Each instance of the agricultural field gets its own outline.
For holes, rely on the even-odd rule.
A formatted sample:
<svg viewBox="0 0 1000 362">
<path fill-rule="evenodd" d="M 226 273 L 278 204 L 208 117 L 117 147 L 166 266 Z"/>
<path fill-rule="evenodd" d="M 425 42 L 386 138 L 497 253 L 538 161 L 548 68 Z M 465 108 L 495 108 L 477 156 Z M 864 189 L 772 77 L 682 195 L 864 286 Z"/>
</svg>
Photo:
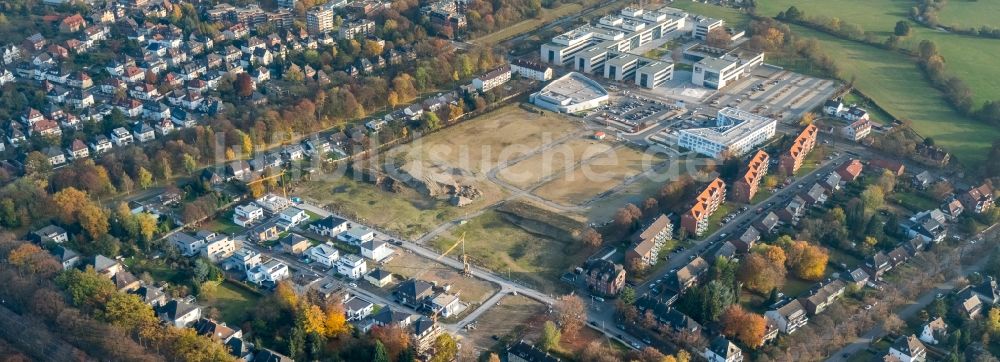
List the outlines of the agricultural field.
<svg viewBox="0 0 1000 362">
<path fill-rule="evenodd" d="M 527 189 L 549 178 L 565 173 L 571 173 L 577 163 L 598 156 L 612 148 L 606 143 L 581 136 L 579 138 L 575 138 L 554 146 L 542 152 L 514 164 L 498 172 L 498 176 L 504 181 L 519 188 Z"/>
<path fill-rule="evenodd" d="M 1000 27 L 1000 7 L 996 6 L 996 2 L 984 1 L 957 1 L 953 2 L 949 2 L 939 14 L 939 22 L 951 26 L 958 28 L 966 28 L 986 26 L 997 28 Z"/>
<path fill-rule="evenodd" d="M 430 242 L 432 246 L 439 250 L 445 250 L 452 246 L 461 235 L 465 235 L 465 251 L 473 264 L 482 266 L 495 272 L 538 288 L 545 293 L 556 293 L 562 289 L 558 281 L 560 276 L 586 257 L 586 251 L 580 242 L 571 240 L 560 240 L 537 233 L 532 233 L 508 220 L 499 212 L 490 210 L 462 225 L 447 232 Z"/>
<path fill-rule="evenodd" d="M 408 252 L 397 252 L 392 259 L 383 266 L 385 270 L 405 278 L 417 278 L 429 282 L 435 282 L 439 285 L 452 285 L 451 291 L 458 294 L 460 299 L 466 304 L 480 304 L 494 294 L 499 289 L 494 285 L 486 281 L 470 277 L 463 276 L 459 271 L 429 259 Z"/>
<path fill-rule="evenodd" d="M 558 203 L 570 205 L 578 205 L 583 204 L 595 197 L 613 189 L 629 178 L 637 175 L 666 160 L 662 154 L 647 153 L 628 147 L 623 146 L 618 148 L 613 152 L 598 156 L 580 165 L 577 169 L 558 178 L 542 186 L 537 190 L 536 195 Z M 650 180 L 640 180 L 636 182 L 647 182 Z"/>
<path fill-rule="evenodd" d="M 687 11 L 692 13 L 725 20 L 728 26 L 734 26 L 738 28 L 742 28 L 749 24 L 750 20 L 748 16 L 737 9 L 719 6 L 688 0 L 679 0 L 667 5 L 667 6 Z"/>
<path fill-rule="evenodd" d="M 532 31 L 556 19 L 580 12 L 585 7 L 577 3 L 569 3 L 563 4 L 553 9 L 544 9 L 538 18 L 524 20 L 489 34 L 476 38 L 472 42 L 477 44 L 484 45 L 495 44 L 524 33 Z"/>
</svg>

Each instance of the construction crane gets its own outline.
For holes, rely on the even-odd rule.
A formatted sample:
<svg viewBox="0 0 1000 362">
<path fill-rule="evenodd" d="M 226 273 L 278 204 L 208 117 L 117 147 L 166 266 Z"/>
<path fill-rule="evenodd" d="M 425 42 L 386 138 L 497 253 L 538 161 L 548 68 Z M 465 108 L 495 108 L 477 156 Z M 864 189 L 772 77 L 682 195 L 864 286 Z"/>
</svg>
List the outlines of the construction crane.
<svg viewBox="0 0 1000 362">
<path fill-rule="evenodd" d="M 280 172 L 274 175 L 258 178 L 260 179 L 250 181 L 246 183 L 247 188 L 248 187 L 253 184 L 259 183 L 276 178 L 278 178 L 279 182 L 281 186 L 282 193 L 282 197 L 287 198 L 287 194 L 285 182 L 283 182 L 281 178 L 285 173 L 284 171 L 280 171 Z"/>
<path fill-rule="evenodd" d="M 457 241 L 450 247 L 439 255 L 435 260 L 435 261 L 439 262 L 447 255 L 460 245 L 462 248 L 462 254 L 460 260 L 462 261 L 463 265 L 462 273 L 467 276 L 471 274 L 471 267 L 468 261 L 467 255 L 465 251 L 465 233 L 463 232 Z M 422 273 L 426 271 L 431 268 L 426 268 L 416 275 L 418 276 L 422 274 Z"/>
</svg>

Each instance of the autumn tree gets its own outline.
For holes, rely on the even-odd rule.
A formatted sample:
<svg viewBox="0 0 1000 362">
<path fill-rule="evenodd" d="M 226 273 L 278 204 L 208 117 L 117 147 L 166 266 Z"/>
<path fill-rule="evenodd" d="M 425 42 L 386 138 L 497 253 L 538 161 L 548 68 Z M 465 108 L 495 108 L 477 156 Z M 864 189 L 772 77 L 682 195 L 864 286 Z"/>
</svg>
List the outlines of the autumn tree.
<svg viewBox="0 0 1000 362">
<path fill-rule="evenodd" d="M 600 247 L 603 243 L 603 239 L 602 235 L 593 228 L 588 228 L 581 234 L 581 239 L 587 247 L 595 248 Z"/>
<path fill-rule="evenodd" d="M 787 258 L 786 265 L 793 275 L 802 279 L 813 281 L 822 279 L 824 275 L 829 256 L 827 251 L 823 248 L 817 245 L 813 245 L 808 242 L 799 240 L 791 242 L 784 248 Z"/>
<path fill-rule="evenodd" d="M 410 344 L 409 333 L 400 327 L 396 326 L 377 326 L 372 328 L 371 335 L 374 339 L 382 343 L 386 348 L 390 361 L 397 361 L 401 353 L 405 350 L 409 348 Z"/>
<path fill-rule="evenodd" d="M 642 216 L 642 211 L 635 205 L 630 203 L 616 211 L 614 218 L 615 227 L 616 225 L 622 233 L 630 233 Z"/>
<path fill-rule="evenodd" d="M 807 113 L 803 114 L 800 120 L 799 124 L 802 126 L 810 125 L 814 122 L 816 118 L 816 114 L 812 112 L 805 112 Z"/>
<path fill-rule="evenodd" d="M 585 322 L 586 314 L 586 309 L 584 301 L 578 296 L 574 294 L 563 296 L 557 300 L 555 307 L 556 311 L 556 318 L 558 323 L 561 327 L 564 334 L 568 337 L 573 338 Z"/>
<path fill-rule="evenodd" d="M 543 327 L 541 336 L 539 337 L 538 346 L 544 350 L 551 350 L 559 346 L 561 337 L 561 333 L 556 325 L 551 321 L 546 321 Z"/>
<path fill-rule="evenodd" d="M 454 360 L 457 355 L 458 351 L 457 343 L 452 335 L 448 333 L 442 333 L 436 337 L 433 343 L 434 354 L 430 360 L 430 362 L 449 362 Z"/>
<path fill-rule="evenodd" d="M 706 44 L 709 46 L 719 48 L 728 48 L 732 41 L 732 37 L 727 30 L 723 27 L 717 27 L 709 31 L 709 32 L 706 36 Z"/>
<path fill-rule="evenodd" d="M 763 316 L 758 314 L 746 311 L 743 307 L 738 304 L 733 304 L 726 309 L 722 314 L 719 319 L 723 334 L 740 342 L 748 347 L 755 349 L 763 344 L 763 338 L 766 331 L 766 322 Z"/>
<path fill-rule="evenodd" d="M 109 229 L 108 212 L 104 209 L 92 203 L 84 206 L 78 213 L 78 220 L 81 227 L 91 238 L 96 239 L 101 237 L 107 234 Z"/>
<path fill-rule="evenodd" d="M 59 191 L 51 197 L 58 207 L 56 213 L 61 221 L 68 224 L 76 222 L 77 218 L 77 213 L 87 205 L 91 203 L 86 193 L 71 187 Z"/>
<path fill-rule="evenodd" d="M 779 287 L 784 283 L 785 275 L 785 266 L 781 263 L 776 263 L 759 253 L 751 253 L 742 261 L 738 274 L 738 280 L 743 283 L 749 289 L 761 293 L 766 293 L 774 288 Z"/>
<path fill-rule="evenodd" d="M 250 75 L 244 72 L 237 75 L 235 83 L 235 88 L 237 96 L 244 98 L 246 98 L 252 95 L 254 91 L 254 82 Z"/>
</svg>

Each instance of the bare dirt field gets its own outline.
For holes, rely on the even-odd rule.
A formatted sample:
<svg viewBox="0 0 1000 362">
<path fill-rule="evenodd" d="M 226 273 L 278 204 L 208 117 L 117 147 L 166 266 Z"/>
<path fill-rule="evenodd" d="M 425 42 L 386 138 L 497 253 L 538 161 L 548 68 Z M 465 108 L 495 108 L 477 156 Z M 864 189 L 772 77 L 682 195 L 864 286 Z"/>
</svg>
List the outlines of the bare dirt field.
<svg viewBox="0 0 1000 362">
<path fill-rule="evenodd" d="M 469 331 L 469 337 L 477 348 L 489 349 L 498 342 L 492 339 L 493 334 L 499 337 L 509 336 L 514 341 L 522 339 L 530 341 L 534 341 L 539 334 L 546 317 L 547 307 L 535 300 L 518 295 L 507 295 L 500 300 L 500 305 L 494 306 L 479 317 L 476 322 L 479 328 Z"/>
<path fill-rule="evenodd" d="M 389 151 L 391 158 L 400 155 L 408 161 L 416 161 L 432 164 L 445 164 L 451 167 L 468 171 L 480 177 L 504 160 L 508 160 L 565 137 L 573 132 L 581 131 L 579 124 L 564 116 L 549 112 L 542 115 L 524 110 L 515 104 L 419 139 L 409 144 L 401 146 Z"/>
<path fill-rule="evenodd" d="M 527 189 L 544 180 L 563 173 L 571 173 L 579 162 L 598 156 L 611 148 L 610 144 L 581 136 L 577 138 L 573 138 L 514 164 L 504 169 L 496 175 L 504 181 L 521 189 Z"/>
<path fill-rule="evenodd" d="M 435 282 L 439 285 L 451 284 L 451 292 L 457 293 L 462 301 L 468 304 L 480 304 L 494 294 L 499 289 L 491 283 L 475 278 L 463 276 L 459 271 L 432 260 L 404 251 L 397 251 L 393 259 L 384 265 L 383 269 L 405 278 L 415 277 L 426 282 Z"/>
<path fill-rule="evenodd" d="M 616 151 L 595 158 L 581 165 L 574 171 L 545 184 L 535 191 L 535 195 L 560 203 L 570 205 L 579 205 L 620 185 L 629 178 L 639 174 L 651 167 L 665 161 L 662 155 L 649 154 L 627 147 L 618 147 Z M 646 182 L 649 180 L 640 180 L 636 182 Z"/>
</svg>

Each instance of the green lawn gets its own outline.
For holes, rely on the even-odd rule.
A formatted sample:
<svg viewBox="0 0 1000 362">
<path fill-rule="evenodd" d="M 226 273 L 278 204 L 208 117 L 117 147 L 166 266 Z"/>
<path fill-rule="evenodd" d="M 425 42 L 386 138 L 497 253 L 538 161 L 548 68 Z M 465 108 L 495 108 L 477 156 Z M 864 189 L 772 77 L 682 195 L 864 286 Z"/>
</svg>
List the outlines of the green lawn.
<svg viewBox="0 0 1000 362">
<path fill-rule="evenodd" d="M 901 206 L 915 213 L 927 210 L 939 208 L 939 203 L 917 192 L 898 192 L 889 197 L 895 199 Z"/>
<path fill-rule="evenodd" d="M 793 297 L 797 297 L 803 294 L 815 285 L 815 283 L 796 278 L 792 276 L 786 277 L 784 286 L 780 288 L 781 292 L 788 296 Z"/>
<path fill-rule="evenodd" d="M 667 5 L 667 6 L 687 11 L 696 14 L 725 20 L 728 26 L 742 29 L 746 27 L 750 21 L 748 16 L 736 9 L 732 8 L 724 7 L 696 2 L 689 0 L 679 0 Z"/>
<path fill-rule="evenodd" d="M 838 266 L 842 263 L 846 265 L 850 269 L 856 268 L 862 264 L 863 260 L 837 249 L 831 248 L 827 248 L 829 255 L 829 264 L 832 264 L 827 269 L 829 272 L 834 265 Z"/>
<path fill-rule="evenodd" d="M 530 232 L 514 224 L 495 211 L 488 211 L 483 214 L 431 241 L 431 245 L 438 250 L 446 250 L 455 244 L 460 236 L 464 234 L 466 242 L 464 248 L 471 261 L 504 276 L 509 274 L 513 279 L 526 281 L 548 293 L 557 292 L 557 283 L 562 273 L 569 271 L 587 256 L 588 252 L 579 242 L 558 240 Z M 450 255 L 457 258 L 462 251 L 456 248 Z"/>
<path fill-rule="evenodd" d="M 721 222 L 723 218 L 733 210 L 733 205 L 727 202 L 723 202 L 717 209 L 709 218 L 708 227 L 702 236 L 698 237 L 697 239 L 705 238 L 711 235 L 717 231 L 721 226 Z"/>
<path fill-rule="evenodd" d="M 773 16 L 793 5 L 805 12 L 807 17 L 819 16 L 836 17 L 847 23 L 856 24 L 866 31 L 874 33 L 882 39 L 891 35 L 897 21 L 907 21 L 911 23 L 912 34 L 902 43 L 904 48 L 914 48 L 923 39 L 934 41 L 947 62 L 949 71 L 963 80 L 974 91 L 976 103 L 981 105 L 985 100 L 1000 100 L 1000 84 L 994 80 L 1000 77 L 1000 68 L 995 66 L 995 55 L 1000 53 L 1000 39 L 989 39 L 944 32 L 918 25 L 908 18 L 909 10 L 916 4 L 912 1 L 888 0 L 760 0 L 757 6 L 758 14 L 765 16 Z M 986 25 L 998 26 L 1000 17 L 1000 7 L 994 2 L 983 1 L 979 2 L 957 1 L 947 3 L 942 14 L 942 22 L 951 25 L 968 24 L 963 27 Z"/>
<path fill-rule="evenodd" d="M 248 319 L 249 313 L 257 303 L 262 296 L 258 293 L 250 291 L 241 286 L 229 281 L 224 281 L 218 285 L 215 296 L 204 302 L 207 306 L 217 308 L 220 314 L 221 319 L 231 326 L 239 326 Z"/>
<path fill-rule="evenodd" d="M 221 234 L 232 235 L 243 231 L 245 229 L 232 222 L 232 216 L 233 212 L 231 210 L 223 214 L 223 216 L 207 222 L 203 225 L 203 229 L 209 230 Z"/>
<path fill-rule="evenodd" d="M 1000 27 L 1000 7 L 995 2 L 989 1 L 953 1 L 948 3 L 939 14 L 939 22 L 951 26 L 958 28 L 966 28 L 986 26 L 997 28 Z"/>
<path fill-rule="evenodd" d="M 892 116 L 878 108 L 871 102 L 861 98 L 854 90 L 844 96 L 843 101 L 846 105 L 856 104 L 868 110 L 871 121 L 878 124 L 887 125 L 891 123 L 894 119 Z"/>
<path fill-rule="evenodd" d="M 331 180 L 306 182 L 301 188 L 301 196 L 309 200 L 315 200 L 321 204 L 328 204 L 339 212 L 358 217 L 361 221 L 410 237 L 416 237 L 424 234 L 437 225 L 457 217 L 468 211 L 450 205 L 445 201 L 427 198 L 408 188 L 404 188 L 398 193 L 382 191 L 370 184 L 353 180 L 349 175 Z"/>
</svg>

